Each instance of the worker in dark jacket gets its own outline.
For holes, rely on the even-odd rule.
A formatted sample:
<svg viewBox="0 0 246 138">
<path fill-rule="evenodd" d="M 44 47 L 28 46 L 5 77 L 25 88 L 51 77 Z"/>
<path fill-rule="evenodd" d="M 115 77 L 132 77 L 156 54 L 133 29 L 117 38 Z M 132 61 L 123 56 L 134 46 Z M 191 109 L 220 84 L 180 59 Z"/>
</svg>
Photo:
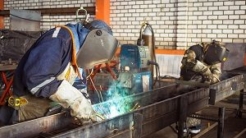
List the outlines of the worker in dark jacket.
<svg viewBox="0 0 246 138">
<path fill-rule="evenodd" d="M 186 50 L 183 58 L 181 62 L 182 63 L 180 75 L 180 79 L 183 80 L 190 81 L 194 81 L 203 83 L 212 84 L 216 83 L 220 81 L 221 73 L 221 62 L 224 62 L 227 58 L 228 54 L 228 50 L 224 47 L 224 44 L 218 41 L 213 40 L 211 43 L 205 43 L 194 45 L 190 47 Z M 186 125 L 189 129 L 191 133 L 196 133 L 200 132 L 201 122 L 201 120 L 192 118 L 187 118 L 187 120 Z"/>
<path fill-rule="evenodd" d="M 219 42 L 214 40 L 212 43 L 205 43 L 199 44 L 189 47 L 189 49 L 185 51 L 184 57 L 183 58 L 181 62 L 182 63 L 180 76 L 182 80 L 195 80 L 199 82 L 203 82 L 211 84 L 215 83 L 219 81 L 220 81 L 221 72 L 221 68 L 220 63 L 225 61 L 227 57 L 228 53 L 228 50 L 224 48 L 223 44 Z"/>
<path fill-rule="evenodd" d="M 79 67 L 88 68 L 78 65 L 82 63 L 86 65 L 92 63 L 96 65 L 98 61 L 102 62 L 101 59 L 91 59 L 95 53 L 95 55 L 104 55 L 104 51 L 113 53 L 117 46 L 117 40 L 113 37 L 111 28 L 105 23 L 99 20 L 95 20 L 85 25 L 81 23 L 68 24 L 64 26 L 58 26 L 48 31 L 41 36 L 25 54 L 19 64 L 15 72 L 13 88 L 14 96 L 10 97 L 8 103 L 14 110 L 11 120 L 14 123 L 28 120 L 44 116 L 51 107 L 58 104 L 65 108 L 69 108 L 71 115 L 81 121 L 81 122 L 90 120 L 93 121 L 98 121 L 97 113 L 93 109 L 90 100 L 85 96 L 87 92 L 86 88 L 75 88 L 74 83 L 77 79 L 77 84 L 84 86 L 86 86 L 86 79 L 82 69 Z M 88 52 L 83 55 L 80 54 L 83 49 Z M 101 57 L 105 59 L 109 60 L 109 57 Z M 106 45 L 112 48 L 105 48 L 105 45 Z M 92 51 L 94 53 L 88 53 Z"/>
</svg>

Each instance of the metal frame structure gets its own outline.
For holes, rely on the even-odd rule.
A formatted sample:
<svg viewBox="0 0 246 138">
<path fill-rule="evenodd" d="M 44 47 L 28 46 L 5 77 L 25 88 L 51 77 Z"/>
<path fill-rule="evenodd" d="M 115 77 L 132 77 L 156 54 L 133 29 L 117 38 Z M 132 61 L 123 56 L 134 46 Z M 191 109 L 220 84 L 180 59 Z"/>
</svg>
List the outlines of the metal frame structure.
<svg viewBox="0 0 246 138">
<path fill-rule="evenodd" d="M 43 137 L 66 138 L 64 137 L 102 138 L 106 137 L 115 138 L 123 138 L 127 137 L 132 138 L 143 138 L 176 122 L 180 125 L 179 129 L 183 130 L 183 125 L 186 117 L 191 115 L 197 111 L 221 100 L 233 94 L 238 91 L 243 91 L 244 89 L 243 75 L 236 75 L 228 79 L 222 81 L 207 88 L 190 87 L 174 84 L 172 84 L 155 89 L 151 91 L 137 94 L 131 96 L 135 99 L 132 103 L 138 103 L 141 107 L 125 114 L 100 122 L 83 126 L 76 126 L 70 116 L 66 113 L 62 113 L 16 124 L 0 128 L 0 132 L 2 137 Z M 223 136 L 223 119 L 218 132 L 218 137 Z M 178 131 L 178 138 L 184 137 L 182 131 Z"/>
<path fill-rule="evenodd" d="M 246 86 L 245 83 L 240 85 L 244 85 L 244 89 L 241 89 L 240 92 L 239 99 L 238 110 L 238 114 L 237 112 L 238 117 L 242 118 L 243 113 L 245 113 L 245 110 L 243 108 L 244 99 L 244 95 L 246 95 L 245 86 Z M 243 74 L 243 82 L 246 82 L 246 66 L 244 66 L 228 71 L 228 73 L 235 75 L 241 74 L 242 76 Z"/>
</svg>

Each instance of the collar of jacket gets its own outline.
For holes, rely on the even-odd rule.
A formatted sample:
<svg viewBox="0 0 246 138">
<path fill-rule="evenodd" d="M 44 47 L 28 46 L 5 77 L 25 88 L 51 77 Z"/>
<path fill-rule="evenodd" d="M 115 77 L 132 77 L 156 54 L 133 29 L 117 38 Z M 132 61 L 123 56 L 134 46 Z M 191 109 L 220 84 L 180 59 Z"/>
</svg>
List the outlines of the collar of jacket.
<svg viewBox="0 0 246 138">
<path fill-rule="evenodd" d="M 72 31 L 74 37 L 76 50 L 76 54 L 78 52 L 80 48 L 83 44 L 87 35 L 89 32 L 90 31 L 86 28 L 80 23 L 72 23 L 65 25 L 70 28 L 69 29 Z"/>
</svg>

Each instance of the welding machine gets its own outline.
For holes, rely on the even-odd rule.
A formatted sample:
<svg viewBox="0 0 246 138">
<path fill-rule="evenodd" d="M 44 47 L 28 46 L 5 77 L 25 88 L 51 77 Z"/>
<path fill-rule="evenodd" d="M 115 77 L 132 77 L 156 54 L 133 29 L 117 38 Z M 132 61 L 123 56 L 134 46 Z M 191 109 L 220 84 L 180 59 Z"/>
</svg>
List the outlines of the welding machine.
<svg viewBox="0 0 246 138">
<path fill-rule="evenodd" d="M 150 58 L 151 60 L 149 48 L 148 46 L 139 46 L 131 44 L 124 44 L 121 46 L 120 57 L 120 72 L 118 77 L 118 81 L 119 81 L 123 88 L 128 88 L 131 94 L 151 90 L 152 84 L 152 75 L 149 66 Z"/>
<path fill-rule="evenodd" d="M 119 57 L 119 69 L 116 73 L 117 79 L 115 80 L 108 74 L 97 73 L 95 77 L 95 86 L 100 86 L 100 88 L 101 94 L 91 94 L 92 98 L 94 102 L 98 100 L 99 95 L 101 95 L 101 99 L 108 100 L 113 99 L 117 97 L 122 97 L 142 92 L 148 91 L 152 89 L 152 73 L 150 70 L 149 66 L 150 58 L 150 54 L 149 47 L 147 46 L 139 46 L 131 44 L 123 44 L 122 46 L 121 44 L 121 49 Z M 106 75 L 107 77 L 104 76 Z"/>
<path fill-rule="evenodd" d="M 148 68 L 148 63 L 150 60 L 151 59 L 150 54 L 149 47 L 147 46 L 139 46 L 131 44 L 124 44 L 121 46 L 120 57 L 120 69 L 121 71 L 128 70 L 137 70 L 141 69 Z"/>
</svg>

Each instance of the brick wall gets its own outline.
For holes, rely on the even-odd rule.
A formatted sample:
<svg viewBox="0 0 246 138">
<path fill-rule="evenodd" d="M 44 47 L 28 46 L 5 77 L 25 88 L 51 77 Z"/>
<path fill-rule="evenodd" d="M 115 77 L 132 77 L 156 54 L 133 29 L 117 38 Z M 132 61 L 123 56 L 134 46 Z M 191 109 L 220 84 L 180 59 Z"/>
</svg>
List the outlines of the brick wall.
<svg viewBox="0 0 246 138">
<path fill-rule="evenodd" d="M 186 49 L 186 47 L 200 42 L 209 42 L 214 39 L 228 43 L 246 43 L 246 5 L 245 0 L 189 0 L 189 2 L 185 0 L 115 0 L 111 0 L 111 25 L 113 28 L 116 36 L 124 43 L 135 43 L 139 33 L 141 23 L 146 19 L 151 24 L 154 29 L 156 40 L 156 45 L 160 48 L 169 48 Z"/>
<path fill-rule="evenodd" d="M 155 33 L 156 44 L 159 48 L 178 49 L 185 49 L 189 46 L 201 42 L 209 42 L 214 39 L 228 43 L 246 43 L 246 5 L 245 0 L 188 0 L 190 1 L 182 0 L 111 0 L 111 15 L 110 13 L 111 26 L 114 32 L 114 36 L 118 38 L 122 44 L 127 43 L 131 43 L 135 44 L 139 34 L 141 23 L 146 19 L 152 26 Z M 15 8 L 22 9 L 30 8 L 30 9 L 34 8 L 77 7 L 78 5 L 83 6 L 94 6 L 95 0 L 21 0 L 5 0 L 5 9 Z M 76 16 L 47 16 L 43 16 L 43 20 L 59 20 L 74 19 Z M 42 23 L 41 25 L 42 29 L 48 29 L 58 22 L 54 23 Z M 5 21 L 6 28 L 8 28 L 8 17 Z"/>
<path fill-rule="evenodd" d="M 95 0 L 4 0 L 4 9 L 7 10 L 15 8 L 13 9 L 33 9 L 52 8 L 73 7 L 86 7 L 95 6 Z M 75 21 L 76 15 L 76 13 L 73 14 L 75 15 L 45 15 L 42 17 L 41 24 L 41 28 L 42 30 L 46 30 L 52 28 L 56 25 L 62 25 L 72 21 Z M 9 18 L 5 18 L 5 23 L 4 21 L 5 27 L 7 30 L 9 27 Z M 91 16 L 91 18 L 94 18 L 94 16 Z"/>
</svg>

